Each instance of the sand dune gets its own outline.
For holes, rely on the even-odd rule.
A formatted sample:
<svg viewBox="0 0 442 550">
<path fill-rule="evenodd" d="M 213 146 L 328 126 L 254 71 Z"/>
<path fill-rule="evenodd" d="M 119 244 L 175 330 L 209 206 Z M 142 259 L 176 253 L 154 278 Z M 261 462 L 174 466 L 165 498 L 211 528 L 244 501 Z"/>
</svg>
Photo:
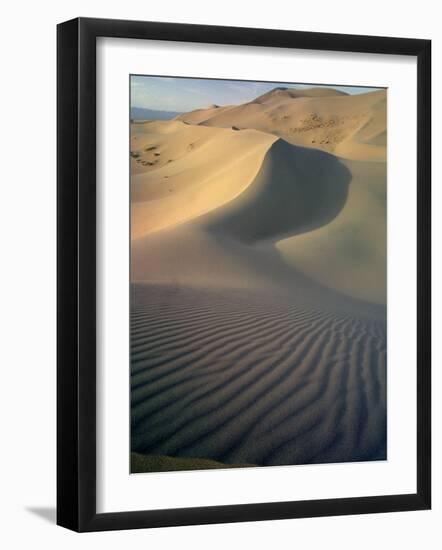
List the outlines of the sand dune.
<svg viewBox="0 0 442 550">
<path fill-rule="evenodd" d="M 132 451 L 145 455 L 136 462 L 163 470 L 183 468 L 192 463 L 214 467 L 224 464 L 271 465 L 385 459 L 386 446 L 386 91 L 352 95 L 325 88 L 297 90 L 279 87 L 243 105 L 205 107 L 171 120 L 131 124 L 131 266 L 132 288 L 131 325 Z"/>
<path fill-rule="evenodd" d="M 267 150 L 277 137 L 253 130 L 237 132 L 230 129 L 189 126 L 181 122 L 150 122 L 133 124 L 131 144 L 131 164 L 132 168 L 131 189 L 131 230 L 132 238 L 137 238 L 149 232 L 161 229 L 195 217 L 209 211 L 239 195 L 249 184 L 259 169 L 263 158 Z"/>
<path fill-rule="evenodd" d="M 332 97 L 347 96 L 347 93 L 336 89 L 324 87 L 319 87 L 299 89 L 280 86 L 274 88 L 270 91 L 258 97 L 251 102 L 260 104 L 267 103 L 269 100 L 274 101 L 284 101 L 295 98 L 318 97 L 324 98 L 325 97 Z"/>
<path fill-rule="evenodd" d="M 132 416 L 132 450 L 142 453 L 190 457 L 203 457 L 227 463 L 249 463 L 261 465 L 292 464 L 385 458 L 385 354 L 386 338 L 384 322 L 336 314 L 325 309 L 304 309 L 290 296 L 221 289 L 193 289 L 180 285 L 135 285 L 132 292 L 131 381 Z"/>
<path fill-rule="evenodd" d="M 301 272 L 320 284 L 358 299 L 384 304 L 386 299 L 386 280 L 385 163 L 353 161 L 344 161 L 332 155 L 315 149 L 298 147 L 255 131 L 233 132 L 228 145 L 238 147 L 239 160 L 233 168 L 226 161 L 224 171 L 204 170 L 203 159 L 209 166 L 218 167 L 217 162 L 209 162 L 213 157 L 222 162 L 228 146 L 221 149 L 217 145 L 225 129 L 202 129 L 210 138 L 199 156 L 184 152 L 174 192 L 162 199 L 161 167 L 148 173 L 146 181 L 134 176 L 132 211 L 132 275 L 134 281 L 181 281 L 187 284 L 222 284 L 230 286 L 284 285 L 295 286 L 299 284 L 297 273 Z M 194 137 L 193 128 L 167 134 L 174 139 Z M 195 162 L 194 171 L 184 169 Z M 236 140 L 236 135 L 245 135 L 245 140 Z M 159 143 L 157 134 L 148 138 Z M 204 178 L 195 175 L 201 168 Z M 154 199 L 146 200 L 150 192 Z M 169 231 L 157 231 L 167 226 Z"/>
<path fill-rule="evenodd" d="M 251 128 L 274 134 L 293 144 L 317 148 L 334 153 L 343 158 L 362 160 L 385 160 L 385 144 L 379 142 L 379 136 L 385 136 L 386 124 L 386 94 L 384 90 L 357 95 L 350 95 L 325 89 L 299 90 L 276 89 L 246 104 L 218 109 L 199 110 L 181 115 L 176 118 L 190 124 L 230 128 L 235 126 L 241 129 Z"/>
<path fill-rule="evenodd" d="M 340 211 L 346 202 L 351 173 L 337 158 L 321 151 L 294 146 L 279 138 L 269 148 L 254 179 L 238 198 L 217 209 L 198 221 L 198 225 L 211 232 L 227 234 L 241 241 L 251 243 L 264 240 L 276 241 L 284 235 L 292 235 L 306 232 L 329 223 Z"/>
</svg>

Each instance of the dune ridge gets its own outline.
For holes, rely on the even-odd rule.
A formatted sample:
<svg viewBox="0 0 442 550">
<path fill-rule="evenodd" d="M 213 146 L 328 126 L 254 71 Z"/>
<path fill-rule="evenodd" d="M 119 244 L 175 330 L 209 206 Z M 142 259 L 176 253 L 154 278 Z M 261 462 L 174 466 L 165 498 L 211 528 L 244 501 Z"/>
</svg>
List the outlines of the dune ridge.
<svg viewBox="0 0 442 550">
<path fill-rule="evenodd" d="M 264 155 L 276 137 L 254 130 L 236 132 L 230 129 L 187 126 L 181 122 L 150 122 L 143 125 L 138 124 L 132 137 L 131 218 L 131 237 L 136 238 L 148 233 L 188 220 L 207 212 L 238 196 L 252 181 L 260 167 Z"/>
<path fill-rule="evenodd" d="M 238 196 L 237 200 L 229 202 L 198 221 L 198 226 L 204 226 L 208 231 L 232 235 L 236 239 L 250 243 L 262 240 L 276 241 L 284 234 L 292 235 L 306 232 L 326 224 L 338 214 L 346 202 L 351 174 L 343 164 L 333 156 L 321 151 L 294 146 L 279 138 L 271 144 L 262 161 L 258 173 L 245 190 Z"/>
</svg>

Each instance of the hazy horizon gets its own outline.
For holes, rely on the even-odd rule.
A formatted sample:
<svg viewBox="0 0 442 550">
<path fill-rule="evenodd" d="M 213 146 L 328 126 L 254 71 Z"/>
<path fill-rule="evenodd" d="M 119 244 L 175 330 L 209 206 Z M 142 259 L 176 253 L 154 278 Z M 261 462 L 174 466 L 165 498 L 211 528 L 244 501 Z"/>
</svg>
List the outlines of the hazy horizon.
<svg viewBox="0 0 442 550">
<path fill-rule="evenodd" d="M 279 86 L 296 89 L 306 89 L 314 87 L 329 88 L 345 92 L 351 95 L 361 94 L 381 89 L 382 88 L 370 87 L 331 85 L 316 83 L 259 82 L 253 81 L 209 79 L 197 78 L 131 75 L 130 79 L 131 107 L 163 111 L 186 112 L 216 104 L 220 106 L 247 102 Z"/>
</svg>

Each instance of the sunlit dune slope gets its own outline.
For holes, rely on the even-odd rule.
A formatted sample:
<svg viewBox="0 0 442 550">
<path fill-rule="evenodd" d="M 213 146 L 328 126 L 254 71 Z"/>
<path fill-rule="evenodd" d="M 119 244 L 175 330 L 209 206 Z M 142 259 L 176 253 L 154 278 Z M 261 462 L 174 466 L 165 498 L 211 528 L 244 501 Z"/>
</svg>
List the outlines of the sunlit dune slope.
<svg viewBox="0 0 442 550">
<path fill-rule="evenodd" d="M 214 128 L 186 125 L 182 121 L 137 123 L 132 125 L 131 154 L 131 228 L 132 238 L 176 224 L 207 212 L 236 197 L 247 187 L 260 168 L 263 156 L 276 137 L 272 135 L 253 130 L 239 132 L 223 128 Z"/>
<path fill-rule="evenodd" d="M 298 90 L 277 88 L 250 102 L 240 105 L 202 109 L 178 116 L 177 119 L 193 125 L 200 125 L 242 129 L 251 128 L 275 134 L 291 143 L 324 150 L 348 159 L 385 161 L 386 117 L 386 91 L 382 90 L 356 95 L 349 95 L 337 91 L 324 88 L 315 88 L 308 90 Z"/>
</svg>

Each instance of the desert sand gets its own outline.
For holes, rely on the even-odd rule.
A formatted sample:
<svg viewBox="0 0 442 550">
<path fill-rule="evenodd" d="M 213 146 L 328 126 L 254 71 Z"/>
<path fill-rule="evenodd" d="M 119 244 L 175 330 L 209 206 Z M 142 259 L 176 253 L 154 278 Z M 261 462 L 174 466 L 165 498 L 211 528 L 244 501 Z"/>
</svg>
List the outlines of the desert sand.
<svg viewBox="0 0 442 550">
<path fill-rule="evenodd" d="M 161 457 L 161 469 L 174 469 L 171 458 L 207 460 L 225 464 L 277 465 L 386 459 L 386 92 L 381 90 L 353 96 L 328 88 L 297 90 L 278 87 L 244 105 L 211 106 L 164 121 L 133 122 L 131 130 L 131 354 L 132 452 Z"/>
</svg>

